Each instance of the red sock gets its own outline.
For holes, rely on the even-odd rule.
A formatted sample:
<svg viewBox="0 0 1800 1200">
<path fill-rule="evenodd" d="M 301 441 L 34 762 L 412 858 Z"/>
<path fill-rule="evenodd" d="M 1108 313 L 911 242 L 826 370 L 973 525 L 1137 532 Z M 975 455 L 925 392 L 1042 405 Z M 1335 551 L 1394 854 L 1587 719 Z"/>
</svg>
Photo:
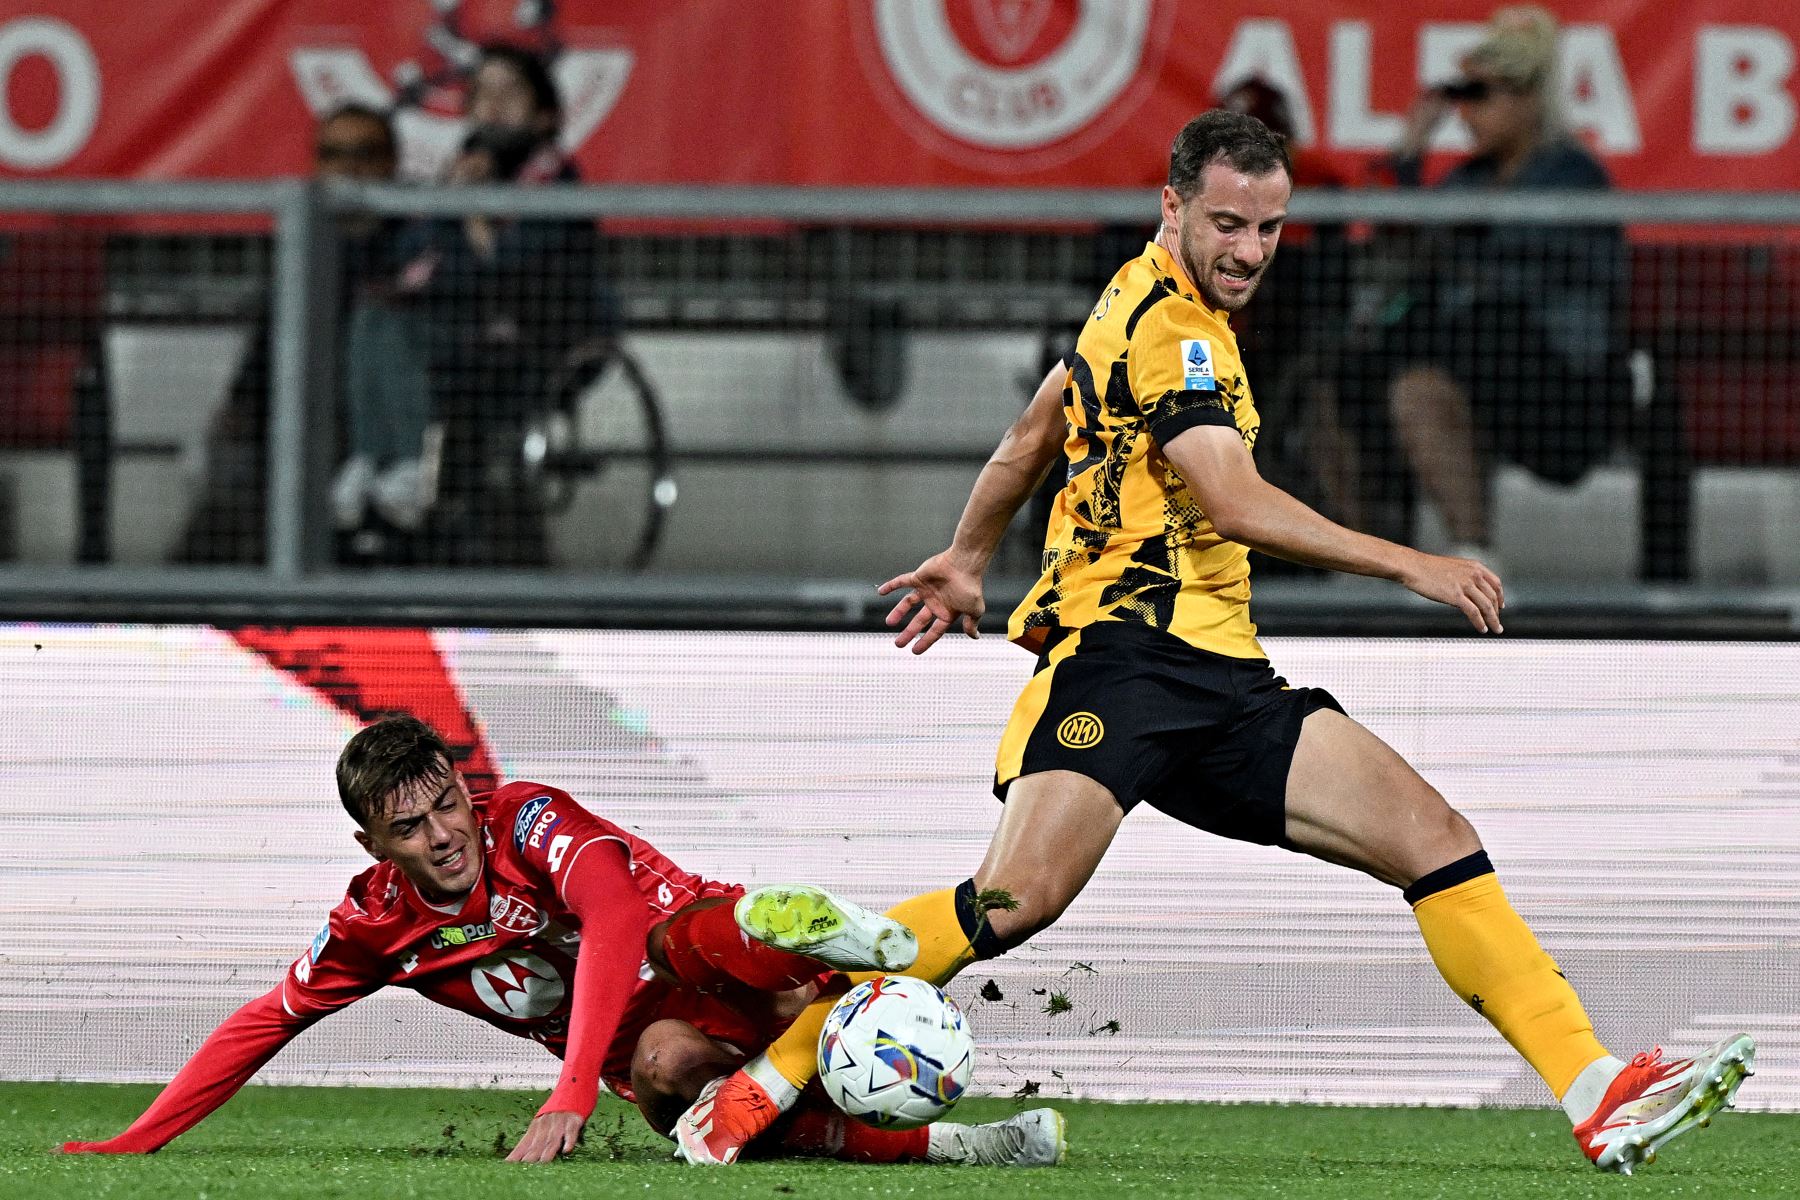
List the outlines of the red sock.
<svg viewBox="0 0 1800 1200">
<path fill-rule="evenodd" d="M 665 930 L 664 953 L 671 968 L 682 981 L 696 987 L 709 988 L 734 981 L 762 991 L 780 991 L 797 987 L 816 978 L 826 968 L 812 958 L 777 950 L 750 939 L 738 928 L 733 913 L 734 905 L 730 902 L 703 909 L 688 908 L 674 916 Z"/>
<path fill-rule="evenodd" d="M 802 1156 L 831 1158 L 843 1161 L 873 1163 L 894 1163 L 924 1160 L 928 1148 L 929 1126 L 903 1131 L 877 1129 L 847 1116 L 836 1109 L 809 1099 L 785 1119 L 779 1131 L 778 1145 L 786 1153 Z"/>
</svg>

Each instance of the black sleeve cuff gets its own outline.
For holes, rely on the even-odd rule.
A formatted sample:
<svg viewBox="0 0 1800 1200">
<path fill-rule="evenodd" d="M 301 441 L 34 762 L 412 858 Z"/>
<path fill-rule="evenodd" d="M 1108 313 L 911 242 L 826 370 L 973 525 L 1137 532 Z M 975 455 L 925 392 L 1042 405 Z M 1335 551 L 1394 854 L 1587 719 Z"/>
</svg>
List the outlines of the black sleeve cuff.
<svg viewBox="0 0 1800 1200">
<path fill-rule="evenodd" d="M 1203 425 L 1212 425 L 1236 429 L 1236 423 L 1229 406 L 1220 393 L 1214 390 L 1167 391 L 1151 408 L 1146 418 L 1151 434 L 1159 444 L 1165 444 L 1186 430 Z"/>
</svg>

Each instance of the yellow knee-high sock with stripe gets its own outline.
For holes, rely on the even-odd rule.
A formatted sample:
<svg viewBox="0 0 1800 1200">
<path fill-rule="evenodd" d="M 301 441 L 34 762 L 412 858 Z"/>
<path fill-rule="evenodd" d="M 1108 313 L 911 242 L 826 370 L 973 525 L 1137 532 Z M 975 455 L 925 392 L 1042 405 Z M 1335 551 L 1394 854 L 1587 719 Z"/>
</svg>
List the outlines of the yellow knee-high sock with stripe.
<svg viewBox="0 0 1800 1200">
<path fill-rule="evenodd" d="M 886 915 L 909 926 L 918 937 L 920 953 L 906 973 L 940 985 L 947 982 L 978 956 L 958 909 L 958 893 L 974 893 L 971 884 L 912 897 L 889 910 Z M 816 1074 L 817 1047 L 827 1013 L 850 986 L 878 976 L 880 972 L 851 973 L 846 984 L 818 996 L 764 1052 L 767 1061 L 781 1077 L 797 1088 L 803 1088 Z"/>
<path fill-rule="evenodd" d="M 1592 1026 L 1572 986 L 1505 897 L 1484 851 L 1421 878 L 1406 892 L 1432 958 L 1451 989 L 1497 1028 L 1543 1079 L 1560 1102 L 1582 1069 L 1609 1053 L 1595 1037 Z"/>
</svg>

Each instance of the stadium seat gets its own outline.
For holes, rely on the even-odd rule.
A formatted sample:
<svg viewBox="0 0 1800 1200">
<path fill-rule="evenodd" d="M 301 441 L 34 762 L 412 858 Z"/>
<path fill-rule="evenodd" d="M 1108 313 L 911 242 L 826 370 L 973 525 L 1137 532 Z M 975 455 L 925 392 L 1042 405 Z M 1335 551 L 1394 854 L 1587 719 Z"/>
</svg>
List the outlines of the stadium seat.
<svg viewBox="0 0 1800 1200">
<path fill-rule="evenodd" d="M 1694 476 L 1696 469 L 1800 466 L 1800 248 L 1762 244 L 1641 242 L 1634 245 L 1631 328 L 1650 372 L 1637 444 L 1644 484 L 1642 577 L 1648 581 L 1674 581 L 1689 578 Z"/>
<path fill-rule="evenodd" d="M 111 428 L 102 337 L 106 279 L 105 244 L 101 235 L 53 228 L 17 230 L 0 235 L 0 450 L 70 452 L 74 461 L 78 512 L 77 561 L 100 562 L 110 558 Z M 11 557 L 15 550 L 9 537 L 0 557 Z"/>
</svg>

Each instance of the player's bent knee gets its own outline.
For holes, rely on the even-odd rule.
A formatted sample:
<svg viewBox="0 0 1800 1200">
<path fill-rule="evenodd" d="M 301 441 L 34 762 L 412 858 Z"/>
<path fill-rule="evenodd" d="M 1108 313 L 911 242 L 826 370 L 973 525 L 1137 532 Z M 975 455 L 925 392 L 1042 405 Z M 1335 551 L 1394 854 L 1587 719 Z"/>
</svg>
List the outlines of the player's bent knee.
<svg viewBox="0 0 1800 1200">
<path fill-rule="evenodd" d="M 1407 848 L 1405 869 L 1398 873 L 1403 887 L 1434 871 L 1484 849 L 1479 836 L 1470 822 L 1433 789 L 1428 789 L 1430 800 L 1416 813 L 1413 825 L 1416 832 Z"/>
<path fill-rule="evenodd" d="M 1474 827 L 1460 812 L 1446 805 L 1443 831 L 1444 853 L 1448 862 L 1484 849 L 1479 834 Z"/>
<path fill-rule="evenodd" d="M 740 1060 L 691 1024 L 677 1020 L 659 1020 L 648 1027 L 637 1041 L 631 1068 L 631 1083 L 637 1106 L 651 1128 L 667 1137 L 678 1119 L 709 1081 L 734 1069 Z"/>
<path fill-rule="evenodd" d="M 1429 836 L 1447 850 L 1467 853 L 1480 848 L 1479 838 L 1470 822 L 1433 789 L 1430 793 L 1434 803 L 1429 806 L 1428 815 L 1422 823 L 1426 826 Z"/>
<path fill-rule="evenodd" d="M 708 1081 L 729 1068 L 730 1062 L 718 1045 L 691 1024 L 677 1020 L 660 1020 L 650 1025 L 640 1037 L 634 1052 L 631 1070 L 633 1088 L 641 1096 L 653 1094 L 691 1100 Z"/>
</svg>

